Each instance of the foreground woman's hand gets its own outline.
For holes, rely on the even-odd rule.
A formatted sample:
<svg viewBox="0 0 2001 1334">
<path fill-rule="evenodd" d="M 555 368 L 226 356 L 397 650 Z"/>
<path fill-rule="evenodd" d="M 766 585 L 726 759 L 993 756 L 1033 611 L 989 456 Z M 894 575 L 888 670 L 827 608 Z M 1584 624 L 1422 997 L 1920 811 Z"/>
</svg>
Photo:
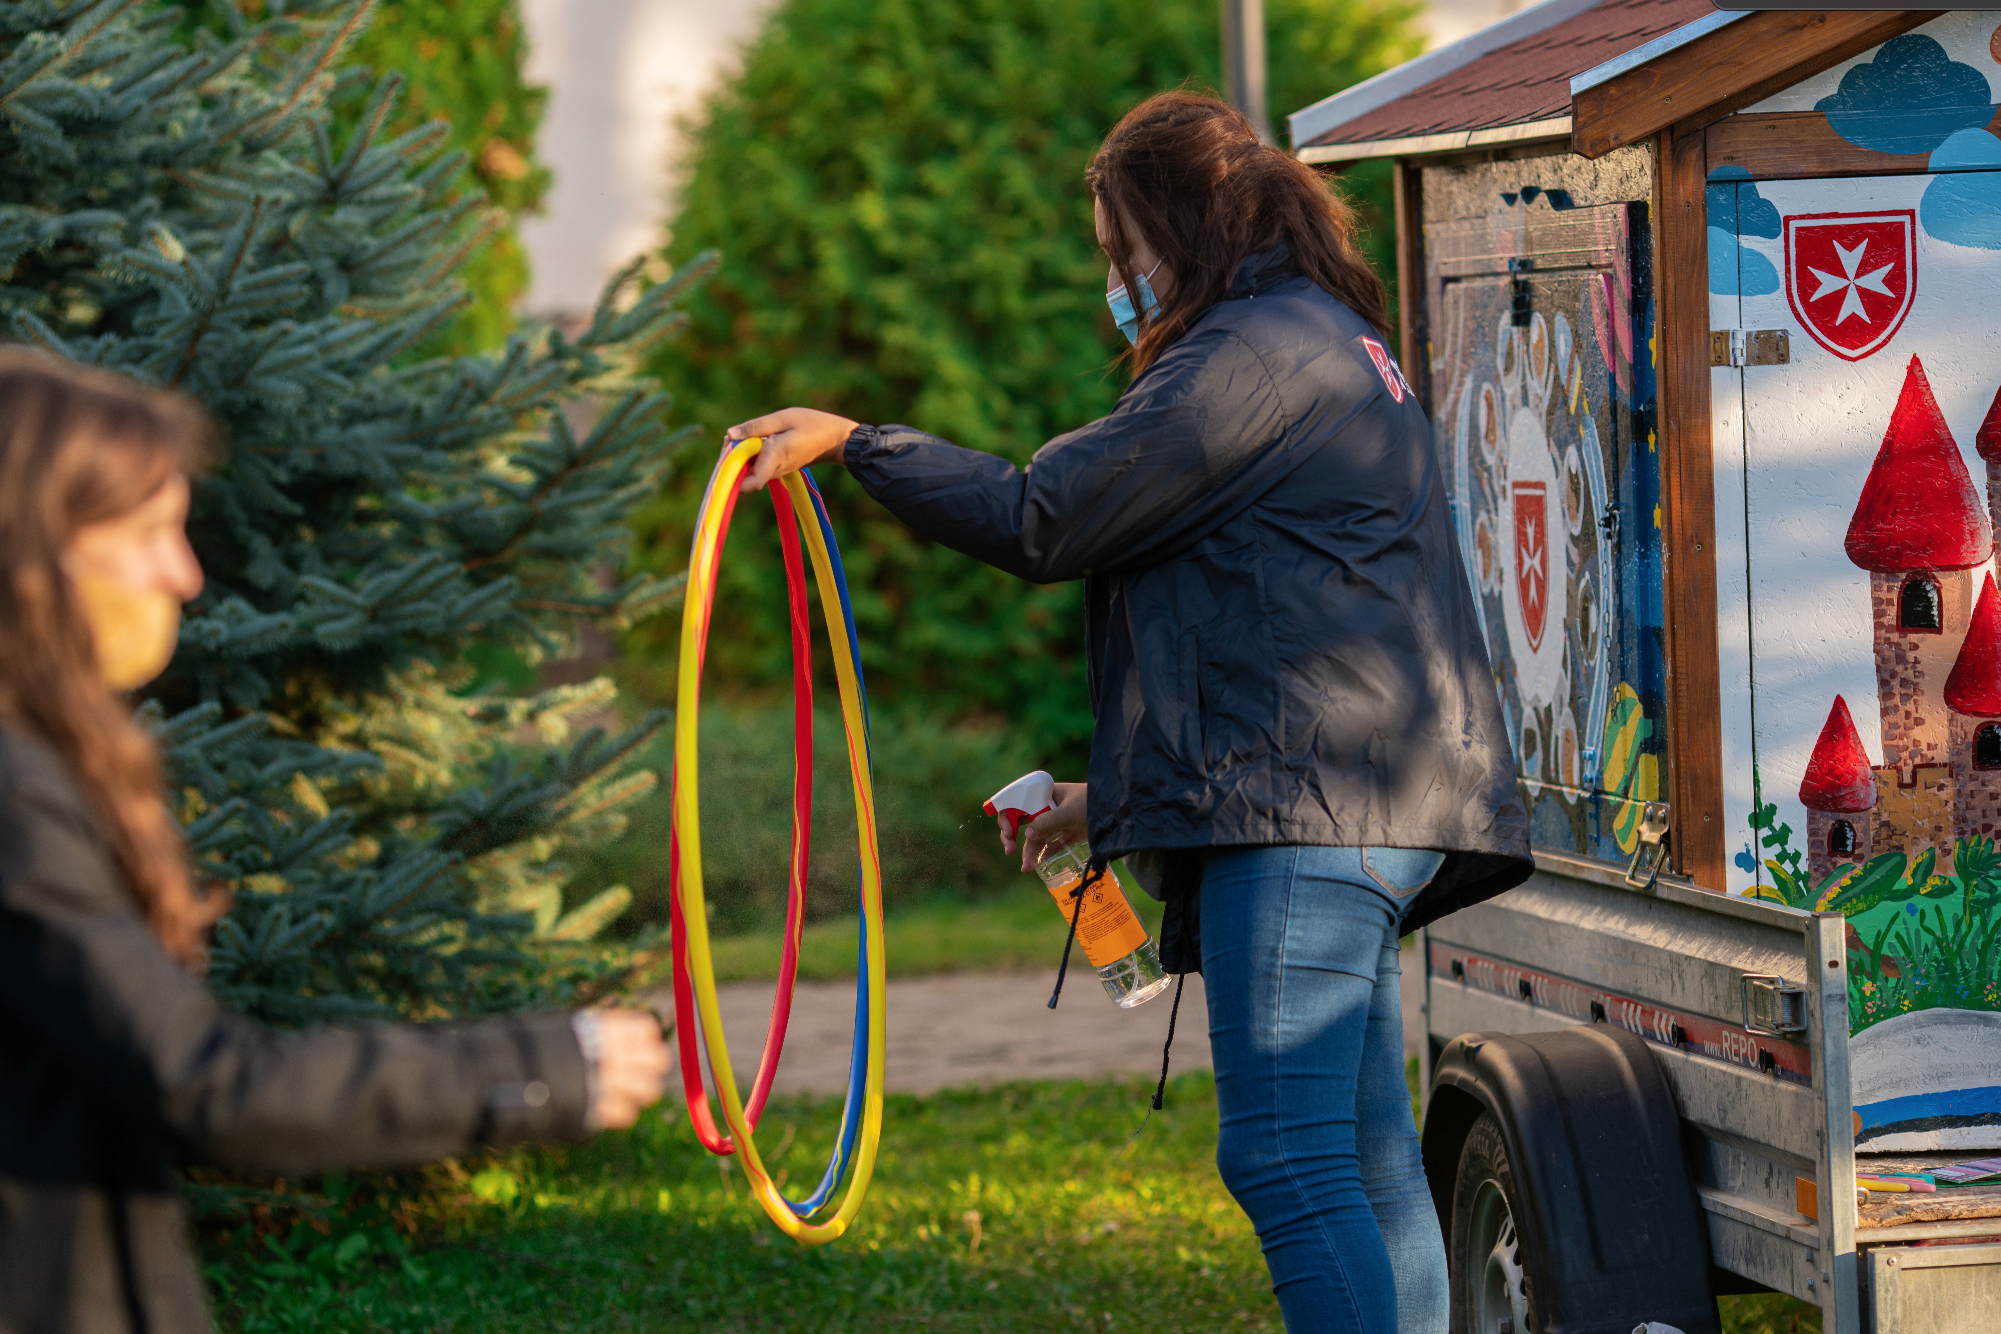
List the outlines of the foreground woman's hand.
<svg viewBox="0 0 2001 1334">
<path fill-rule="evenodd" d="M 661 1098 L 672 1066 L 672 1057 L 658 1019 L 648 1013 L 629 1009 L 606 1009 L 591 1012 L 597 1029 L 597 1093 L 586 1119 L 595 1129 L 625 1129 L 635 1124 L 641 1111 Z"/>
<path fill-rule="evenodd" d="M 837 456 L 860 423 L 831 413 L 793 406 L 728 428 L 725 439 L 731 443 L 751 437 L 762 437 L 765 443 L 744 476 L 740 489 L 745 494 L 762 489 L 770 482 L 822 460 Z"/>
<path fill-rule="evenodd" d="M 999 819 L 1001 842 L 1006 853 L 1021 852 L 1021 870 L 1032 871 L 1048 844 L 1083 840 L 1087 827 L 1086 813 L 1087 783 L 1054 783 L 1054 806 L 1021 828 L 1018 844 L 1005 819 Z"/>
</svg>

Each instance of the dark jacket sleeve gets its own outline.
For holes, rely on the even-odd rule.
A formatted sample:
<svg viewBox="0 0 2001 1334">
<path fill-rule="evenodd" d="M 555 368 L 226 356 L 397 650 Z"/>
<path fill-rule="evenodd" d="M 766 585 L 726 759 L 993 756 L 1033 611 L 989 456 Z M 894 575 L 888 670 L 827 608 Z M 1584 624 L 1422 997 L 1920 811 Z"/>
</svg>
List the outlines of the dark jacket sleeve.
<svg viewBox="0 0 2001 1334">
<path fill-rule="evenodd" d="M 162 1121 L 188 1160 L 290 1172 L 411 1163 L 457 1153 L 477 1143 L 578 1138 L 585 1132 L 586 1067 L 567 1016 L 477 1023 L 451 1029 L 388 1024 L 271 1031 L 231 1015 L 158 945 L 127 892 L 90 813 L 54 753 L 10 730 L 0 752 L 0 898 L 0 1021 L 39 1045 L 110 1110 L 137 1122 Z"/>
<path fill-rule="evenodd" d="M 1289 425 L 1275 385 L 1258 351 L 1237 333 L 1198 327 L 1174 345 L 1129 389 L 1111 414 L 1045 444 L 1025 472 L 995 455 L 963 448 L 905 426 L 864 427 L 852 435 L 843 460 L 873 498 L 926 537 L 1025 579 L 1048 583 L 1161 564 L 1181 556 L 1271 486 L 1277 477 L 1257 462 Z"/>
</svg>

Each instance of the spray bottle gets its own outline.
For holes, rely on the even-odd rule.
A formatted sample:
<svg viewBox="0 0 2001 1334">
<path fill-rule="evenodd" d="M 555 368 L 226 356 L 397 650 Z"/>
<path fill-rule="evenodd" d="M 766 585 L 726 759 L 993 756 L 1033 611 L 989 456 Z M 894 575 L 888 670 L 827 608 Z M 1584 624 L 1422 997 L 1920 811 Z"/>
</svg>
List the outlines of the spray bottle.
<svg viewBox="0 0 2001 1334">
<path fill-rule="evenodd" d="M 1086 842 L 1053 842 L 1045 847 L 1035 868 L 1053 896 L 1066 921 L 1076 920 L 1076 939 L 1114 1002 L 1121 1008 L 1133 1008 L 1163 991 L 1171 980 L 1162 969 L 1154 941 L 1133 910 L 1120 881 L 1108 867 L 1095 881 L 1085 884 L 1091 853 Z M 986 813 L 1007 819 L 1012 833 L 1019 839 L 1021 826 L 1054 807 L 1054 780 L 1048 772 L 1035 771 L 1008 785 L 984 804 Z M 1076 891 L 1083 885 L 1081 908 Z"/>
</svg>

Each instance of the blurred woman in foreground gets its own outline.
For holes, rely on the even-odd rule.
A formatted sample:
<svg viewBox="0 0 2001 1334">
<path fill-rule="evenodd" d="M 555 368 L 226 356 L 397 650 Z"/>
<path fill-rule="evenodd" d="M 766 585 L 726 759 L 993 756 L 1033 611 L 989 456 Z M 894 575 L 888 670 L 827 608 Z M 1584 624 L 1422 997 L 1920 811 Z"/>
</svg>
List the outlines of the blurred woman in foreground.
<svg viewBox="0 0 2001 1334">
<path fill-rule="evenodd" d="M 119 695 L 157 676 L 173 654 L 181 604 L 198 595 L 204 578 L 185 536 L 190 472 L 202 461 L 210 426 L 192 403 L 117 376 L 16 349 L 0 349 L 0 1007 L 0 1334 L 58 1331 L 208 1334 L 210 1328 L 173 1167 L 188 1161 L 294 1173 L 421 1162 L 484 1144 L 580 1139 L 595 1129 L 628 1127 L 661 1094 L 670 1061 L 655 1020 L 632 1011 L 608 1010 L 491 1021 L 447 1029 L 393 1025 L 267 1031 L 223 1011 L 198 980 L 205 933 L 225 903 L 199 892 L 164 796 L 160 756 Z"/>
</svg>

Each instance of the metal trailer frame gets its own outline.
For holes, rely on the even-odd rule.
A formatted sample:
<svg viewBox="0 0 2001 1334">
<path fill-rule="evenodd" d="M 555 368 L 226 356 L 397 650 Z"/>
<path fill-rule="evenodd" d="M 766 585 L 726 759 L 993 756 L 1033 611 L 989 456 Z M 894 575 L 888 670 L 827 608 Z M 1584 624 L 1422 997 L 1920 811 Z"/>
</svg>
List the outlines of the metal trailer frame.
<svg viewBox="0 0 2001 1334">
<path fill-rule="evenodd" d="M 1522 887 L 1434 923 L 1419 934 L 1427 1042 L 1421 1045 L 1422 1087 L 1429 1098 L 1434 1062 L 1448 1040 L 1469 1032 L 1528 1034 L 1599 1021 L 1617 1024 L 1646 1038 L 1676 1098 L 1715 1266 L 1752 1282 L 1820 1306 L 1826 1334 L 1924 1334 L 2001 1329 L 2001 1243 L 1938 1245 L 1956 1238 L 2001 1238 L 2001 1218 L 1914 1223 L 1856 1231 L 1854 1125 L 1848 1065 L 1848 981 L 1845 919 L 1707 891 L 1665 876 L 1636 886 L 1616 867 L 1539 850 L 1537 871 Z M 1811 1181 L 1819 1217 L 1799 1213 Z"/>
</svg>

